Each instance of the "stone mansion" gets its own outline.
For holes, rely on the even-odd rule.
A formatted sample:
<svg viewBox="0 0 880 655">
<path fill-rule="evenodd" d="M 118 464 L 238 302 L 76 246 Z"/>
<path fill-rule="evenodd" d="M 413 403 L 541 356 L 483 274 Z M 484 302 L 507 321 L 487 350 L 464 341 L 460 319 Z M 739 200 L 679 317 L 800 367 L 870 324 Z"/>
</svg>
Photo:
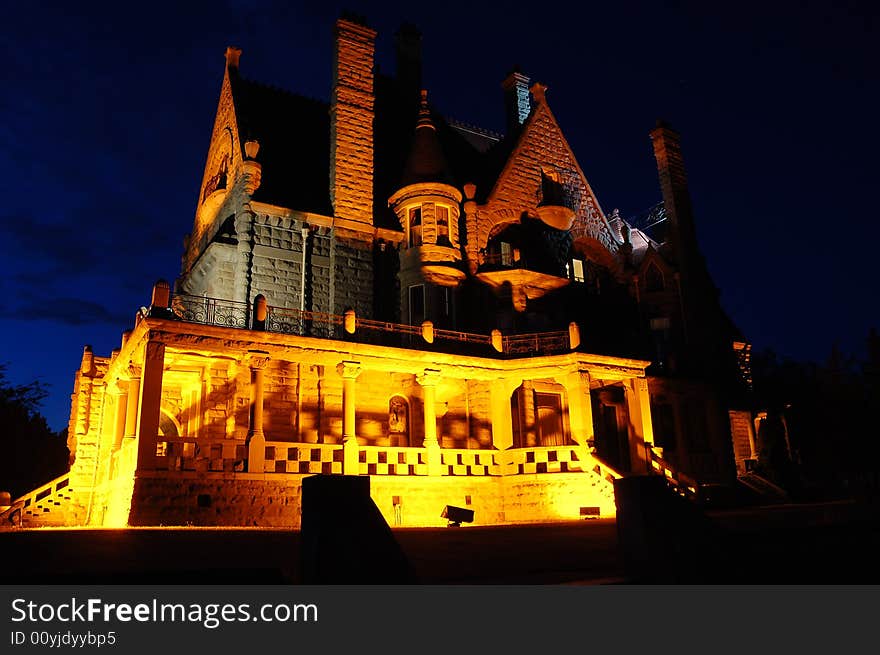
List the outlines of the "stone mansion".
<svg viewBox="0 0 880 655">
<path fill-rule="evenodd" d="M 73 389 L 68 441 L 74 457 L 70 472 L 21 500 L 22 524 L 299 526 L 301 480 L 314 474 L 370 476 L 371 497 L 391 526 L 439 526 L 447 504 L 474 510 L 474 524 L 576 520 L 591 515 L 614 516 L 613 479 L 628 475 L 661 474 L 684 495 L 697 495 L 706 484 L 731 484 L 754 453 L 753 420 L 746 408 L 749 345 L 722 310 L 699 249 L 678 133 L 662 122 L 649 133 L 659 175 L 658 205 L 641 217 L 604 212 L 550 107 L 545 87 L 514 69 L 500 85 L 508 126 L 503 136 L 438 115 L 421 83 L 421 35 L 408 25 L 396 34 L 397 69 L 394 77 L 374 72 L 376 33 L 359 19 L 341 18 L 336 22 L 332 90 L 326 103 L 248 80 L 237 48 L 228 48 L 217 110 L 191 232 L 185 241 L 180 276 L 174 283 L 160 281 L 113 353 L 101 357 L 86 347 Z"/>
</svg>

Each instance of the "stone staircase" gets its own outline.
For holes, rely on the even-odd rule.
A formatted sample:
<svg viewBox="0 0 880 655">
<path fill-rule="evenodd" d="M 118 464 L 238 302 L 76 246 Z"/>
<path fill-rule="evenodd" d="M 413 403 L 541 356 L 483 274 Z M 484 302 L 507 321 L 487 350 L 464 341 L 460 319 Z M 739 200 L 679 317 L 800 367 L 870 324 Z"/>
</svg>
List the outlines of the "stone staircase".
<svg viewBox="0 0 880 655">
<path fill-rule="evenodd" d="M 676 493 L 685 498 L 692 500 L 697 500 L 699 496 L 699 484 L 696 480 L 685 474 L 679 471 L 668 462 L 657 449 L 651 449 L 651 466 L 655 474 L 663 476 L 667 483 Z"/>
<path fill-rule="evenodd" d="M 615 508 L 615 499 L 614 480 L 621 477 L 620 473 L 612 468 L 595 456 L 588 447 L 582 446 L 577 449 L 577 456 L 580 461 L 581 470 L 590 476 L 591 483 L 596 489 L 605 504 L 611 508 Z"/>
<path fill-rule="evenodd" d="M 752 471 L 738 474 L 737 481 L 767 502 L 775 504 L 788 502 L 790 499 L 788 493 L 783 489 L 772 482 Z"/>
<path fill-rule="evenodd" d="M 12 501 L 11 505 L 4 507 L 0 507 L 0 529 L 31 528 L 70 525 L 68 508 L 73 491 L 70 485 L 70 476 L 68 472 L 61 476 Z"/>
</svg>

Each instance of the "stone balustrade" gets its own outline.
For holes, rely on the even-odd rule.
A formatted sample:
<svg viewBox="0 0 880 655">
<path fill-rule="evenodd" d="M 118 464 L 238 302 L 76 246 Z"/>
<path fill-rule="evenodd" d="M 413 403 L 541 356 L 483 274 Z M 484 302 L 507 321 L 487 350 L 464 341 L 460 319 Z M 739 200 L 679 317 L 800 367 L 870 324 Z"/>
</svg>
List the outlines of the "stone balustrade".
<svg viewBox="0 0 880 655">
<path fill-rule="evenodd" d="M 31 522 L 50 512 L 65 501 L 70 500 L 70 496 L 73 491 L 70 485 L 70 473 L 65 474 L 35 489 L 24 495 L 13 500 L 10 506 L 5 509 L 0 516 L 3 527 L 10 526 L 20 526 L 26 522 Z"/>
<path fill-rule="evenodd" d="M 440 476 L 492 476 L 546 473 L 591 472 L 608 482 L 620 476 L 593 458 L 583 460 L 582 447 L 574 445 L 502 449 L 440 449 Z M 157 442 L 157 468 L 161 470 L 184 471 L 246 472 L 246 447 L 243 442 L 232 440 L 203 440 L 196 438 L 175 438 Z M 266 441 L 263 471 L 249 472 L 308 474 L 342 474 L 344 445 Z M 424 447 L 370 446 L 360 445 L 357 449 L 358 475 L 428 475 L 428 449 Z"/>
<path fill-rule="evenodd" d="M 664 477 L 669 485 L 681 495 L 687 497 L 695 498 L 698 494 L 698 484 L 694 479 L 687 475 L 676 470 L 652 448 L 651 455 L 651 466 L 654 471 Z"/>
</svg>

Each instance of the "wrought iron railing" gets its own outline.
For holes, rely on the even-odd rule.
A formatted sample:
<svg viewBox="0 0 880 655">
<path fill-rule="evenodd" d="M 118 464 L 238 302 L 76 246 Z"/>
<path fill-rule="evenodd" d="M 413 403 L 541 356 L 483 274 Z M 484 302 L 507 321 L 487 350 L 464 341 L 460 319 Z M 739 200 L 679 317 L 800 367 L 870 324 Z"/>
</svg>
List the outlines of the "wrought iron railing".
<svg viewBox="0 0 880 655">
<path fill-rule="evenodd" d="M 356 328 L 362 328 L 369 330 L 389 332 L 419 336 L 423 333 L 421 326 L 410 325 L 379 321 L 368 319 L 358 317 L 356 321 Z"/>
<path fill-rule="evenodd" d="M 338 326 L 342 325 L 343 317 L 338 315 L 279 307 L 269 306 L 267 310 L 267 315 L 265 327 L 266 331 L 305 336 L 332 338 L 338 336 Z"/>
<path fill-rule="evenodd" d="M 491 336 L 479 334 L 455 331 L 437 328 L 434 328 L 434 335 L 435 339 L 444 339 L 480 345 L 486 345 L 491 344 Z"/>
<path fill-rule="evenodd" d="M 197 296 L 185 294 L 176 294 L 172 297 L 170 311 L 183 321 L 226 327 L 239 328 L 249 328 L 249 308 L 247 303 L 201 296 Z"/>
<path fill-rule="evenodd" d="M 520 354 L 539 354 L 562 351 L 568 349 L 570 344 L 568 332 L 547 332 L 543 333 L 536 333 L 504 336 L 502 340 L 504 353 L 513 355 Z"/>
<path fill-rule="evenodd" d="M 266 320 L 259 325 L 246 303 L 203 296 L 184 294 L 173 294 L 169 308 L 151 308 L 148 315 L 169 317 L 188 322 L 243 329 L 260 329 L 271 332 L 324 338 L 347 339 L 388 345 L 421 348 L 436 342 L 456 342 L 476 347 L 475 354 L 499 345 L 488 335 L 432 327 L 427 331 L 420 325 L 410 325 L 358 317 L 354 317 L 353 333 L 343 329 L 347 319 L 341 315 L 273 306 L 267 306 Z M 569 333 L 561 331 L 502 336 L 499 352 L 508 355 L 530 355 L 560 352 L 570 349 Z"/>
</svg>

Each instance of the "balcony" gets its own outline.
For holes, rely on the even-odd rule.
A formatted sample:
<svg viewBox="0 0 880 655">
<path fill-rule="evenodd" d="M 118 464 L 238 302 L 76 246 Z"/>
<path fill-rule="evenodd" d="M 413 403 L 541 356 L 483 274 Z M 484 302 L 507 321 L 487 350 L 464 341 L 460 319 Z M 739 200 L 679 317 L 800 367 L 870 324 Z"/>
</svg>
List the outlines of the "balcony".
<svg viewBox="0 0 880 655">
<path fill-rule="evenodd" d="M 559 179 L 557 175 L 548 175 L 542 172 L 542 183 L 538 193 L 538 200 L 536 210 L 537 215 L 546 225 L 559 230 L 569 230 L 573 223 L 576 213 L 574 209 L 575 202 L 571 192 Z"/>
<path fill-rule="evenodd" d="M 519 258 L 517 251 L 503 251 L 499 253 L 490 253 L 483 255 L 482 263 L 476 277 L 499 295 L 509 286 L 512 302 L 517 311 L 524 311 L 528 300 L 542 297 L 549 292 L 569 284 L 570 280 L 564 277 L 529 269 L 525 260 Z"/>
<path fill-rule="evenodd" d="M 147 316 L 218 327 L 261 331 L 307 337 L 332 339 L 387 346 L 465 354 L 484 357 L 527 357 L 562 353 L 573 349 L 569 331 L 503 335 L 497 331 L 488 335 L 436 328 L 429 321 L 417 326 L 357 317 L 353 311 L 340 315 L 273 306 L 266 306 L 266 320 L 254 320 L 255 312 L 246 303 L 202 296 L 173 294 L 168 307 L 151 306 Z"/>
</svg>

